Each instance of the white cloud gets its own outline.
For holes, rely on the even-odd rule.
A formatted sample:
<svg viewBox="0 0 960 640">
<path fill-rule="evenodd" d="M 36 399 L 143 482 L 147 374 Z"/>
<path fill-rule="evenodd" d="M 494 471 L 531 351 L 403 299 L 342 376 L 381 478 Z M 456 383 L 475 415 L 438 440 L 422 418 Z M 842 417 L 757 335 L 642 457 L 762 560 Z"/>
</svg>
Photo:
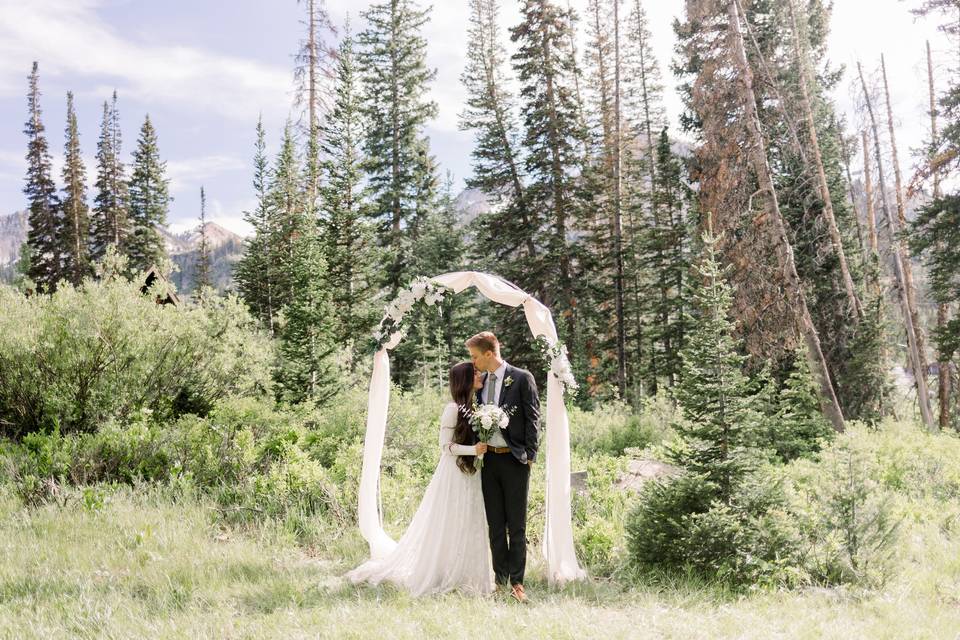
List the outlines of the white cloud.
<svg viewBox="0 0 960 640">
<path fill-rule="evenodd" d="M 99 0 L 48 0 L 42 1 L 0 0 L 0 95 L 21 94 L 31 61 L 39 60 L 43 75 L 75 77 L 110 77 L 124 96 L 148 103 L 185 105 L 235 120 L 248 122 L 260 111 L 285 115 L 292 84 L 290 70 L 245 59 L 224 55 L 190 46 L 141 44 L 122 36 L 98 17 Z"/>
<path fill-rule="evenodd" d="M 203 182 L 226 172 L 246 170 L 246 165 L 240 160 L 232 156 L 215 154 L 192 158 L 167 161 L 167 175 L 171 182 L 171 191 L 182 191 L 188 188 L 198 188 Z"/>
</svg>

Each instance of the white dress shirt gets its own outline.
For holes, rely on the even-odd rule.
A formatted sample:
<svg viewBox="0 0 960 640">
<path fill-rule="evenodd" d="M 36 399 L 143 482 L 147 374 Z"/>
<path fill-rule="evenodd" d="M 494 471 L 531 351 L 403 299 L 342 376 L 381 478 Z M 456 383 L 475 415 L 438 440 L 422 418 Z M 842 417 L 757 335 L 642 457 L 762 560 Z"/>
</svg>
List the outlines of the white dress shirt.
<svg viewBox="0 0 960 640">
<path fill-rule="evenodd" d="M 506 375 L 507 362 L 503 361 L 497 370 L 492 373 L 496 376 L 494 392 L 493 398 L 486 397 L 488 392 L 485 379 L 483 392 L 484 396 L 484 403 L 498 405 L 504 378 Z M 489 446 L 498 447 L 507 447 L 508 445 L 503 436 L 500 429 L 496 429 L 493 433 L 489 442 Z"/>
</svg>

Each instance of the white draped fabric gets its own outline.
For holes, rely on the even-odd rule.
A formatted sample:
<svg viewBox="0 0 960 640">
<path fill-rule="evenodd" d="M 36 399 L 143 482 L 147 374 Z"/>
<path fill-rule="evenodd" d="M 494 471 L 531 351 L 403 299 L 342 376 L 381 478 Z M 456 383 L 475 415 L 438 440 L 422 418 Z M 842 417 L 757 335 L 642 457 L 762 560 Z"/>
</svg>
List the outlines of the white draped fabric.
<svg viewBox="0 0 960 640">
<path fill-rule="evenodd" d="M 560 381 L 554 375 L 548 375 L 545 429 L 541 428 L 541 447 L 546 453 L 546 517 L 543 546 L 550 584 L 559 584 L 586 577 L 576 558 L 571 521 L 569 424 Z M 390 366 L 388 352 L 399 344 L 401 335 L 395 334 L 375 355 L 371 380 L 358 505 L 358 517 L 361 533 L 370 546 L 371 559 L 383 558 L 397 545 L 383 529 L 379 497 L 379 481 L 390 389 Z M 434 283 L 448 287 L 456 294 L 474 285 L 489 300 L 512 307 L 523 305 L 526 318 L 533 336 L 544 335 L 552 346 L 558 339 L 551 312 L 541 303 L 514 285 L 496 276 L 469 271 L 449 273 L 429 279 Z"/>
</svg>

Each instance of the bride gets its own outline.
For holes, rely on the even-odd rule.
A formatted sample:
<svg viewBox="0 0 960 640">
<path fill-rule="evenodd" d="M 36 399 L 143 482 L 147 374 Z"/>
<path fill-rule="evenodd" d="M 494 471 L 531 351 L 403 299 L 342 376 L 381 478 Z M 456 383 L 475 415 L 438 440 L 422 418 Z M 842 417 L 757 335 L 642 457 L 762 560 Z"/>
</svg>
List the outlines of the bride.
<svg viewBox="0 0 960 640">
<path fill-rule="evenodd" d="M 482 387 L 481 373 L 468 361 L 454 366 L 449 373 L 449 387 L 453 400 L 446 405 L 440 419 L 440 460 L 413 519 L 394 549 L 386 557 L 369 560 L 345 575 L 351 582 L 377 584 L 387 580 L 405 588 L 415 596 L 448 591 L 457 588 L 467 593 L 486 594 L 494 591 L 494 579 L 489 548 L 487 526 L 480 480 L 473 463 L 475 456 L 486 452 L 486 444 L 466 445 L 473 437 L 472 429 L 459 407 L 471 407 L 476 390 Z"/>
</svg>

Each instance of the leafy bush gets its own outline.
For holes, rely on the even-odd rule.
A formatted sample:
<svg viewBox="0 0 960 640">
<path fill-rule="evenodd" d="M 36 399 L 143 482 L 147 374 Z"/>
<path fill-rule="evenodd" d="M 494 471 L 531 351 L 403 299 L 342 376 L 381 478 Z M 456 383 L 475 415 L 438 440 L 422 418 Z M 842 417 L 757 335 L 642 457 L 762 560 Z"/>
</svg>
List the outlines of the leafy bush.
<svg viewBox="0 0 960 640">
<path fill-rule="evenodd" d="M 575 545 L 578 558 L 592 576 L 614 576 L 622 563 L 624 548 L 624 522 L 630 505 L 635 498 L 634 494 L 615 484 L 626 470 L 627 462 L 626 458 L 595 454 L 585 458 L 575 452 L 572 457 L 572 469 L 587 471 L 586 487 L 583 492 L 574 491 L 571 500 L 571 511 Z"/>
<path fill-rule="evenodd" d="M 674 420 L 676 412 L 672 402 L 665 393 L 659 393 L 655 396 L 643 399 L 639 411 L 634 411 L 625 403 L 615 400 L 604 403 L 589 411 L 576 407 L 570 407 L 569 412 L 571 448 L 584 453 L 603 453 L 615 456 L 623 455 L 626 450 L 631 448 L 642 449 L 651 444 L 659 443 L 669 431 L 668 425 Z"/>
<path fill-rule="evenodd" d="M 270 346 L 268 338 L 258 330 L 246 309 L 235 297 L 212 298 L 203 306 L 178 307 L 154 304 L 152 295 L 141 295 L 138 283 L 119 278 L 101 281 L 88 280 L 78 289 L 65 284 L 53 294 L 25 297 L 9 287 L 0 285 L 0 426 L 6 436 L 19 437 L 32 432 L 91 432 L 111 419 L 128 420 L 142 409 L 152 410 L 158 419 L 167 420 L 183 413 L 205 413 L 220 398 L 230 394 L 255 395 L 270 391 Z"/>
</svg>

